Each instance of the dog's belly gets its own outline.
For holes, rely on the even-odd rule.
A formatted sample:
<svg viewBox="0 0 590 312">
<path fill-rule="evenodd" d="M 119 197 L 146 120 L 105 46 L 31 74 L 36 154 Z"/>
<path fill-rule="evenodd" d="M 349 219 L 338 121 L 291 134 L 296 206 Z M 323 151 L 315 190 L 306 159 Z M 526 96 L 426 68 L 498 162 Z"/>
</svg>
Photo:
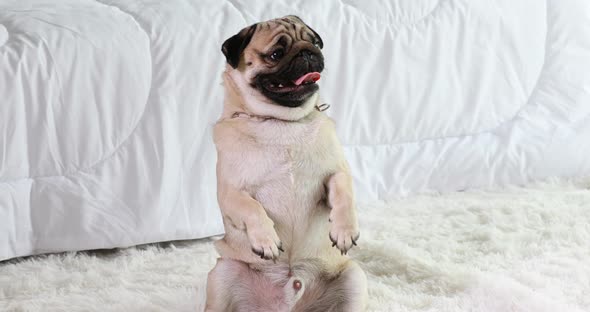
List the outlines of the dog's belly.
<svg viewBox="0 0 590 312">
<path fill-rule="evenodd" d="M 329 216 L 330 210 L 326 203 L 326 190 L 323 183 L 332 172 L 328 167 L 321 170 L 294 166 L 291 172 L 281 174 L 280 178 L 275 179 L 261 185 L 254 191 L 254 196 L 262 205 L 270 218 L 274 221 L 276 229 L 285 250 L 284 257 L 290 261 L 294 262 L 300 259 L 317 258 L 324 258 L 337 250 L 332 248 L 329 238 Z"/>
</svg>

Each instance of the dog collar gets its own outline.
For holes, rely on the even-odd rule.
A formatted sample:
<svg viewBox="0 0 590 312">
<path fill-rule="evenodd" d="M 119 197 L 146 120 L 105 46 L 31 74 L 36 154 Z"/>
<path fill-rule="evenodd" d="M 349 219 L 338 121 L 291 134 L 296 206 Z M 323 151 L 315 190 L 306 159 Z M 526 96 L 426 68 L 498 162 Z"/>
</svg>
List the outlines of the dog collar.
<svg viewBox="0 0 590 312">
<path fill-rule="evenodd" d="M 241 118 L 245 118 L 254 119 L 260 121 L 265 121 L 271 119 L 278 119 L 273 117 L 265 116 L 252 115 L 244 112 L 235 112 L 231 115 L 230 119 Z"/>
<path fill-rule="evenodd" d="M 281 119 L 274 117 L 266 116 L 254 115 L 243 112 L 235 112 L 231 115 L 230 119 L 241 118 L 246 118 L 253 119 L 259 121 L 275 120 L 287 122 L 292 122 L 292 120 L 287 120 Z M 321 104 L 314 107 L 320 112 L 323 112 L 327 110 L 330 106 L 329 104 L 325 103 Z"/>
<path fill-rule="evenodd" d="M 326 103 L 324 103 L 322 104 L 318 105 L 315 107 L 318 111 L 322 112 L 328 109 L 329 107 L 330 109 L 330 105 Z"/>
</svg>

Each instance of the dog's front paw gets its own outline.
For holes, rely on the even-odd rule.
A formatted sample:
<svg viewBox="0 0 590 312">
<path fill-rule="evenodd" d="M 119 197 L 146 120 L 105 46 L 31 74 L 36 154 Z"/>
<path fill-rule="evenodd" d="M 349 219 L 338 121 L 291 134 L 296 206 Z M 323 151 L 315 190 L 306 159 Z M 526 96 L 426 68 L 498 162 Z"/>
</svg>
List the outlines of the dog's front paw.
<svg viewBox="0 0 590 312">
<path fill-rule="evenodd" d="M 332 247 L 337 247 L 341 252 L 344 256 L 352 247 L 357 245 L 357 240 L 359 239 L 360 235 L 358 223 L 355 217 L 351 215 L 349 216 L 345 215 L 331 214 L 330 218 L 331 226 L 329 237 L 332 242 Z"/>
<path fill-rule="evenodd" d="M 280 252 L 284 252 L 281 242 L 274 228 L 272 220 L 268 219 L 260 222 L 255 226 L 251 226 L 247 229 L 248 237 L 252 247 L 252 251 L 263 259 L 269 260 L 273 260 L 279 257 Z"/>
</svg>

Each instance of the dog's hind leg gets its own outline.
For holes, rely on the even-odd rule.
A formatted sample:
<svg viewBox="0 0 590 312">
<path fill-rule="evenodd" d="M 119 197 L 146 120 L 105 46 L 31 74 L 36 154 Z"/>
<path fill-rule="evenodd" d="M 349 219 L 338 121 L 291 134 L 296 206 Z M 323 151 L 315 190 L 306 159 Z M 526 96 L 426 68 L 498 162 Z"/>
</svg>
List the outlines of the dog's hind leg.
<svg viewBox="0 0 590 312">
<path fill-rule="evenodd" d="M 215 267 L 209 272 L 207 282 L 207 295 L 205 308 L 205 312 L 221 312 L 232 311 L 232 300 L 231 291 L 233 282 L 239 275 L 241 271 L 248 269 L 246 264 L 237 261 L 218 258 Z"/>
<path fill-rule="evenodd" d="M 356 263 L 349 261 L 346 265 L 345 269 L 337 276 L 329 280 L 317 280 L 314 285 L 307 289 L 303 296 L 296 306 L 294 311 L 301 312 L 358 312 L 365 311 L 367 300 L 367 282 L 366 275 Z"/>
<path fill-rule="evenodd" d="M 357 263 L 350 261 L 348 266 L 342 273 L 335 283 L 344 290 L 344 298 L 341 307 L 342 308 L 336 311 L 350 312 L 357 312 L 365 310 L 368 298 L 367 289 L 367 279 L 365 273 Z"/>
<path fill-rule="evenodd" d="M 207 288 L 207 300 L 204 312 L 289 312 L 294 300 L 298 300 L 297 291 L 292 292 L 288 291 L 288 287 L 284 281 L 276 281 L 260 271 L 252 269 L 247 263 L 235 260 L 219 258 L 216 265 L 209 274 Z"/>
</svg>

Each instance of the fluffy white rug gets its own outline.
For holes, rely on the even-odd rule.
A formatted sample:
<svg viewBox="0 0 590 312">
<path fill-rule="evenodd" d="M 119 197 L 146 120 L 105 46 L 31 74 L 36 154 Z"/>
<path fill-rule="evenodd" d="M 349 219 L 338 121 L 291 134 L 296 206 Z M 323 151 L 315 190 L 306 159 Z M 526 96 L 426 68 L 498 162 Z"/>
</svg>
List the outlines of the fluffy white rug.
<svg viewBox="0 0 590 312">
<path fill-rule="evenodd" d="M 552 183 L 492 192 L 466 192 L 443 195 L 423 195 L 393 201 L 360 205 L 362 234 L 359 247 L 350 253 L 366 271 L 369 279 L 370 311 L 583 311 L 590 308 L 590 184 L 586 182 Z M 215 257 L 210 240 L 191 242 L 179 242 L 118 250 L 33 257 L 0 263 L 0 311 L 197 311 L 203 304 L 206 274 L 214 263 Z"/>
</svg>

